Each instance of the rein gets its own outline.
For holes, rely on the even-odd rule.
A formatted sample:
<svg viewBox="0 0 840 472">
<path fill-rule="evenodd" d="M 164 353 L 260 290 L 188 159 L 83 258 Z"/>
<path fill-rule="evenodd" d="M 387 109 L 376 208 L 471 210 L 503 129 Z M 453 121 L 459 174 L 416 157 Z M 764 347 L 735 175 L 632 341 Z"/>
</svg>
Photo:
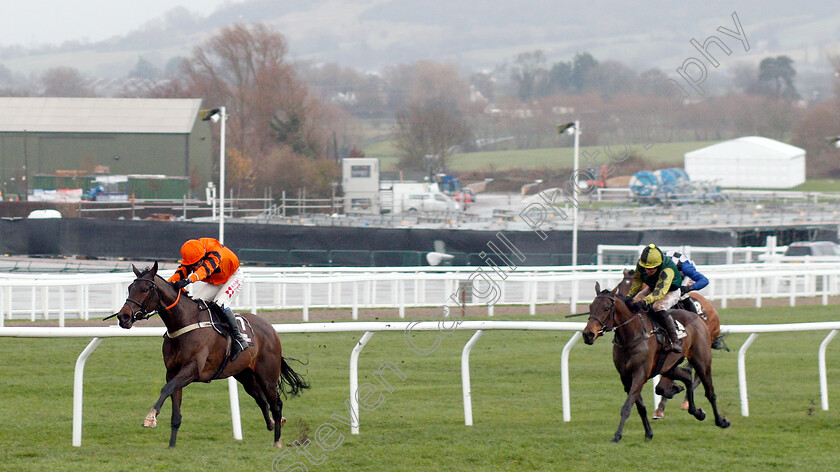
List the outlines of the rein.
<svg viewBox="0 0 840 472">
<path fill-rule="evenodd" d="M 179 290 L 178 289 L 178 294 L 175 301 L 170 305 L 164 308 L 164 310 L 168 311 L 174 307 L 179 303 L 181 295 L 183 289 Z M 159 293 L 158 296 L 160 298 Z"/>
</svg>

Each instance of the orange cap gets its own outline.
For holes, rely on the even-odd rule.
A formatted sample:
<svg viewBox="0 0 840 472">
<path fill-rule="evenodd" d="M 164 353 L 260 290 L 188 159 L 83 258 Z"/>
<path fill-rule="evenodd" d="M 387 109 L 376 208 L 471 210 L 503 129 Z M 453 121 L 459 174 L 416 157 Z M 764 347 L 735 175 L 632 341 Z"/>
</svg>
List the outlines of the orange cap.
<svg viewBox="0 0 840 472">
<path fill-rule="evenodd" d="M 203 244 L 199 241 L 195 239 L 192 239 L 185 242 L 182 246 L 180 251 L 183 265 L 190 265 L 199 261 L 205 254 L 205 249 Z"/>
</svg>

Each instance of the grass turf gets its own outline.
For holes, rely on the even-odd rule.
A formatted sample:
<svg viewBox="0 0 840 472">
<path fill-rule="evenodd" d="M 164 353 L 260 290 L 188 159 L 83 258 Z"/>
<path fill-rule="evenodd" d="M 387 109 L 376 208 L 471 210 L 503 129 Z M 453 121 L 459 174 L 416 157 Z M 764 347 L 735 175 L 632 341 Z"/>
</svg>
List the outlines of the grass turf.
<svg viewBox="0 0 840 472">
<path fill-rule="evenodd" d="M 731 335 L 727 340 L 733 352 L 716 352 L 713 367 L 719 405 L 733 426 L 725 431 L 714 426 L 708 403 L 700 392 L 698 403 L 710 416 L 703 422 L 696 421 L 671 402 L 665 420 L 653 422 L 654 440 L 646 442 L 636 410 L 629 417 L 621 444 L 610 444 L 625 395 L 611 361 L 610 335 L 591 346 L 578 343 L 571 352 L 571 423 L 562 422 L 559 355 L 571 332 L 487 332 L 473 349 L 471 363 L 474 427 L 464 426 L 460 381 L 460 351 L 472 332 L 457 332 L 443 337 L 440 347 L 429 356 L 420 356 L 408 349 L 400 333 L 376 333 L 360 356 L 360 382 L 377 383 L 372 374 L 384 362 L 393 362 L 406 376 L 404 381 L 386 372 L 394 392 L 383 391 L 379 408 L 361 411 L 361 434 L 357 436 L 330 415 L 346 417 L 349 354 L 361 333 L 283 335 L 284 354 L 309 362 L 304 366 L 292 364 L 312 381 L 312 389 L 285 402 L 284 444 L 291 445 L 295 439 L 314 438 L 319 425 L 332 424 L 338 429 L 330 441 L 343 441 L 329 452 L 311 443 L 306 450 L 313 459 L 306 458 L 300 449 L 287 446 L 288 457 L 279 457 L 255 403 L 240 388 L 244 441 L 232 441 L 226 382 L 191 385 L 184 390 L 183 421 L 176 450 L 168 450 L 170 402 L 164 406 L 157 430 L 139 427 L 164 382 L 159 338 L 106 339 L 89 360 L 86 371 L 83 447 L 71 447 L 72 383 L 74 361 L 88 339 L 0 339 L 0 418 L 1 470 L 143 471 L 148 470 L 294 470 L 297 462 L 311 471 L 389 470 L 634 470 L 721 469 L 730 471 L 775 470 L 832 470 L 840 457 L 836 449 L 840 416 L 840 356 L 835 345 L 828 349 L 830 411 L 820 410 L 816 351 L 826 332 L 761 334 L 746 357 L 751 416 L 741 417 L 737 381 L 737 350 L 747 336 Z M 737 324 L 837 320 L 837 307 L 803 307 L 731 308 L 720 312 L 724 323 Z M 419 333 L 416 344 L 429 345 L 432 333 Z M 644 390 L 649 413 L 653 410 L 650 384 Z M 509 319 L 536 319 L 525 315 Z"/>
<path fill-rule="evenodd" d="M 451 157 L 447 168 L 459 172 L 515 169 L 569 168 L 573 167 L 574 155 L 573 147 L 559 147 L 522 150 L 512 150 L 479 152 L 456 154 Z M 683 167 L 684 153 L 711 145 L 719 141 L 691 141 L 687 142 L 658 143 L 646 149 L 640 144 L 630 145 L 630 150 L 650 163 L 666 167 Z M 375 144 L 370 148 L 365 148 L 366 157 L 379 157 L 382 170 L 396 170 L 397 166 L 396 148 L 389 141 Z M 580 163 L 581 167 L 612 163 L 604 146 L 580 146 Z M 626 151 L 622 144 L 611 147 L 609 152 L 621 156 Z M 585 155 L 593 156 L 591 162 L 586 161 Z"/>
</svg>

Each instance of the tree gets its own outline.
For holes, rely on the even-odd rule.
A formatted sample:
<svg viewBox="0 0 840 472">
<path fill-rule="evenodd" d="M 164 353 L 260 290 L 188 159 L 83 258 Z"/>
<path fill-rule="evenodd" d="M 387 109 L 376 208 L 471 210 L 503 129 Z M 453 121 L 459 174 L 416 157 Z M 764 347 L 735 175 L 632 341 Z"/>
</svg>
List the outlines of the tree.
<svg viewBox="0 0 840 472">
<path fill-rule="evenodd" d="M 840 150 L 834 147 L 833 143 L 827 142 L 826 137 L 838 136 L 838 123 L 840 123 L 840 100 L 836 99 L 812 106 L 806 113 L 804 117 L 795 124 L 792 144 L 806 149 L 807 163 L 807 177 L 812 178 L 836 177 L 840 175 Z"/>
<path fill-rule="evenodd" d="M 458 145 L 464 145 L 469 141 L 471 134 L 469 126 L 459 110 L 450 103 L 439 100 L 421 102 L 413 102 L 397 114 L 396 145 L 401 152 L 400 167 L 404 169 L 438 171 L 445 169 L 448 159 L 453 153 Z"/>
<path fill-rule="evenodd" d="M 530 101 L 537 96 L 539 91 L 545 90 L 548 83 L 549 74 L 545 67 L 546 60 L 544 53 L 540 50 L 535 50 L 537 51 L 521 53 L 517 56 L 511 69 L 511 80 L 517 84 L 518 96 L 521 101 L 526 102 Z"/>
<path fill-rule="evenodd" d="M 143 57 L 140 56 L 133 69 L 129 72 L 128 76 L 133 78 L 146 79 L 151 81 L 155 81 L 159 79 L 161 75 L 160 69 Z"/>
<path fill-rule="evenodd" d="M 572 76 L 572 64 L 569 62 L 565 62 L 561 61 L 553 64 L 549 72 L 549 93 L 566 93 L 570 92 Z"/>
<path fill-rule="evenodd" d="M 262 24 L 236 25 L 221 28 L 220 33 L 194 49 L 191 57 L 185 62 L 185 72 L 188 89 L 203 97 L 208 106 L 225 105 L 230 116 L 228 123 L 231 136 L 230 144 L 240 150 L 244 155 L 252 158 L 267 150 L 273 144 L 274 138 L 268 124 L 279 110 L 301 107 L 306 94 L 306 86 L 297 80 L 291 66 L 285 62 L 287 47 L 285 37 Z"/>
<path fill-rule="evenodd" d="M 773 84 L 775 96 L 790 100 L 800 98 L 793 84 L 793 80 L 796 75 L 796 72 L 792 65 L 794 61 L 787 56 L 782 55 L 775 58 L 769 57 L 762 60 L 759 65 L 759 81 Z"/>
<path fill-rule="evenodd" d="M 591 73 L 598 66 L 598 61 L 588 52 L 577 53 L 573 59 L 572 64 L 571 85 L 574 92 L 578 94 L 584 94 L 587 88 Z"/>
<path fill-rule="evenodd" d="M 87 80 L 77 69 L 70 67 L 55 67 L 49 69 L 44 72 L 41 78 L 41 83 L 43 87 L 42 96 L 53 97 L 93 97 L 97 94 L 86 84 Z"/>
<path fill-rule="evenodd" d="M 284 36 L 264 24 L 236 25 L 220 29 L 220 33 L 194 49 L 191 57 L 185 61 L 183 71 L 187 91 L 195 96 L 202 96 L 207 107 L 225 105 L 229 115 L 227 123 L 230 137 L 228 144 L 229 155 L 235 151 L 240 167 L 249 170 L 240 172 L 239 188 L 252 194 L 260 194 L 258 186 L 266 184 L 283 172 L 283 167 L 277 161 L 293 154 L 314 160 L 325 156 L 327 137 L 332 134 L 320 120 L 321 109 L 318 101 L 309 98 L 306 85 L 298 79 L 293 68 L 286 61 L 287 45 Z M 305 186 L 305 182 L 299 182 L 297 186 Z"/>
</svg>

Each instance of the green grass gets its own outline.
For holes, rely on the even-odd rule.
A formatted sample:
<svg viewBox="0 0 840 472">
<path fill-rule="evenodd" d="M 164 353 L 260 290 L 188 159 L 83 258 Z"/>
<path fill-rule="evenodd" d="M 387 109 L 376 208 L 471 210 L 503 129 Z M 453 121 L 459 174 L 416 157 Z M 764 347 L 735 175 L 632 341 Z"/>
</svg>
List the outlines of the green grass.
<svg viewBox="0 0 840 472">
<path fill-rule="evenodd" d="M 449 165 L 450 170 L 461 172 L 474 171 L 502 170 L 514 168 L 530 169 L 553 168 L 573 168 L 574 152 L 572 146 L 562 148 L 551 148 L 467 153 L 453 155 Z M 716 143 L 718 141 L 696 141 L 692 142 L 662 143 L 655 145 L 646 150 L 642 145 L 633 145 L 629 148 L 648 162 L 656 165 L 682 167 L 685 153 Z M 396 170 L 397 163 L 396 150 L 391 141 L 384 141 L 364 148 L 367 157 L 379 157 L 382 170 Z M 579 151 L 580 166 L 592 165 L 583 157 L 588 154 L 594 156 L 593 161 L 604 165 L 612 159 L 607 155 L 604 146 L 582 146 Z M 625 153 L 623 144 L 611 147 L 609 151 L 616 155 Z"/>
<path fill-rule="evenodd" d="M 795 191 L 812 192 L 840 192 L 840 181 L 833 179 L 811 179 L 800 185 L 791 189 Z"/>
<path fill-rule="evenodd" d="M 329 418 L 332 413 L 346 416 L 348 358 L 360 333 L 283 335 L 285 353 L 309 362 L 297 368 L 311 379 L 312 389 L 285 402 L 284 443 L 289 444 L 300 435 L 300 421 L 307 425 L 310 439 L 319 425 L 331 422 L 344 437 L 341 446 L 325 453 L 312 443 L 308 450 L 324 463 L 313 465 L 295 451 L 277 466 L 280 471 L 301 460 L 310 471 L 540 470 L 551 471 L 659 470 L 712 470 L 745 471 L 834 470 L 840 455 L 836 447 L 840 415 L 840 349 L 833 345 L 828 352 L 831 411 L 820 410 L 816 352 L 825 333 L 761 334 L 747 356 L 751 416 L 740 416 L 737 377 L 737 349 L 747 336 L 733 334 L 727 339 L 734 352 L 715 352 L 714 377 L 720 406 L 733 425 L 725 431 L 714 426 L 711 417 L 700 423 L 679 410 L 677 402 L 671 403 L 665 420 L 653 423 L 655 438 L 647 443 L 636 411 L 629 418 L 621 444 L 608 444 L 617 426 L 619 410 L 625 396 L 611 361 L 611 335 L 591 346 L 578 343 L 571 354 L 571 423 L 562 422 L 559 362 L 562 348 L 572 333 L 488 331 L 473 349 L 471 363 L 474 427 L 464 427 L 460 380 L 460 352 L 471 333 L 461 331 L 444 337 L 438 350 L 424 358 L 407 349 L 401 333 L 376 333 L 360 356 L 360 382 L 378 383 L 371 375 L 383 361 L 394 362 L 406 376 L 405 382 L 390 376 L 394 392 L 383 391 L 383 403 L 376 410 L 361 412 L 361 435 L 351 437 L 348 427 Z M 184 419 L 176 450 L 168 450 L 169 401 L 164 407 L 157 430 L 139 427 L 164 382 L 159 339 L 106 339 L 89 360 L 86 373 L 83 447 L 71 447 L 73 362 L 89 340 L 77 339 L 3 339 L 0 343 L 0 418 L 1 470 L 20 471 L 270 470 L 277 453 L 254 403 L 240 388 L 244 441 L 232 441 L 226 382 L 191 385 L 184 390 Z M 837 306 L 722 310 L 723 323 L 736 324 L 837 320 Z M 560 315 L 539 317 L 517 316 L 510 319 L 564 319 Z M 418 334 L 417 345 L 431 342 L 431 333 Z M 647 385 L 644 392 L 649 411 L 651 387 Z M 705 397 L 697 403 L 710 413 Z"/>
</svg>

